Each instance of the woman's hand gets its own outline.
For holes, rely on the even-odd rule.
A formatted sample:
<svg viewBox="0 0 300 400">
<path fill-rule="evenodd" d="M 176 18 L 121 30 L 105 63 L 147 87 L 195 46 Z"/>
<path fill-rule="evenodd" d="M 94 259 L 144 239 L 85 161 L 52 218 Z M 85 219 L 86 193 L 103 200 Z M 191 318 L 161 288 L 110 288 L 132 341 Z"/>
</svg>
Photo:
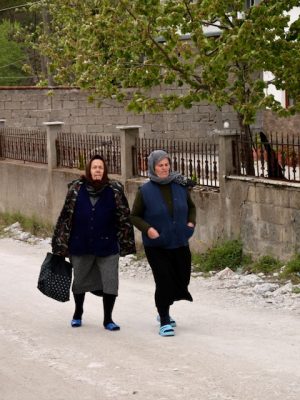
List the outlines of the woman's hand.
<svg viewBox="0 0 300 400">
<path fill-rule="evenodd" d="M 195 225 L 191 222 L 188 222 L 187 225 L 188 226 L 192 228 L 194 228 Z"/>
<path fill-rule="evenodd" d="M 155 239 L 159 237 L 159 235 L 158 231 L 154 228 L 150 227 L 147 232 L 148 237 L 151 239 Z"/>
</svg>

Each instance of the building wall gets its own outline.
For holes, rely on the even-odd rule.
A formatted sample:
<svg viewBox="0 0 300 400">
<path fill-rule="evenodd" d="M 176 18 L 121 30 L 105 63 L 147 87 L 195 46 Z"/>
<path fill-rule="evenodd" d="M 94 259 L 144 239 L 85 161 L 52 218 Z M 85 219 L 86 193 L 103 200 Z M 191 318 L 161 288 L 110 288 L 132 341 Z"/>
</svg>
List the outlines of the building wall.
<svg viewBox="0 0 300 400">
<path fill-rule="evenodd" d="M 136 114 L 126 111 L 125 106 L 112 100 L 106 100 L 99 106 L 95 103 L 88 103 L 88 93 L 77 89 L 55 89 L 49 94 L 49 89 L 35 88 L 0 88 L 0 119 L 6 119 L 6 126 L 15 127 L 42 128 L 45 121 L 64 121 L 64 132 L 71 132 L 106 135 L 117 132 L 116 125 L 141 125 L 140 133 L 142 137 L 155 138 L 178 138 L 176 139 L 206 137 L 208 131 L 222 127 L 222 115 L 214 106 L 204 103 L 200 105 L 195 105 L 190 109 L 180 108 L 173 112 Z"/>
<path fill-rule="evenodd" d="M 281 118 L 270 111 L 266 111 L 263 115 L 263 126 L 264 130 L 268 133 L 277 133 L 284 136 L 288 134 L 289 135 L 293 135 L 298 141 L 300 136 L 300 114 L 284 118 Z"/>
<path fill-rule="evenodd" d="M 94 103 L 89 103 L 87 99 L 88 94 L 77 89 L 55 89 L 51 96 L 48 89 L 34 88 L 0 88 L 0 119 L 6 119 L 6 126 L 12 127 L 43 128 L 43 122 L 56 120 L 64 122 L 63 131 L 70 132 L 106 135 L 118 132 L 116 125 L 140 125 L 140 136 L 143 137 L 160 139 L 165 138 L 171 139 L 202 138 L 207 138 L 214 129 L 222 129 L 224 122 L 229 120 L 230 128 L 240 130 L 237 118 L 231 107 L 225 105 L 221 111 L 208 104 L 195 105 L 190 109 L 180 108 L 173 112 L 136 114 L 126 111 L 125 106 L 111 100 L 107 100 L 99 107 Z M 295 134 L 299 134 L 300 115 L 288 118 L 280 118 L 269 111 L 258 113 L 256 123 L 252 126 L 257 129 L 263 128 L 267 131 L 287 132 Z"/>
</svg>

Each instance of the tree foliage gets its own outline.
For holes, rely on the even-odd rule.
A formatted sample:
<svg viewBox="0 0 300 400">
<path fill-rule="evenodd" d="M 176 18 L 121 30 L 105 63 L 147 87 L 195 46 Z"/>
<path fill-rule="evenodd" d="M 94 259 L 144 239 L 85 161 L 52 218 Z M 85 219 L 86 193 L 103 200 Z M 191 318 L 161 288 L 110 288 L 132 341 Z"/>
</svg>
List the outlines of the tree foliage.
<svg viewBox="0 0 300 400">
<path fill-rule="evenodd" d="M 32 16 L 28 11 L 29 4 L 32 2 L 28 0 L 0 0 L 0 21 L 6 20 L 10 20 L 12 22 L 18 22 L 22 24 L 26 24 L 32 21 Z M 24 6 L 27 2 L 28 6 L 28 7 L 24 7 Z M 37 0 L 33 0 L 31 1 L 36 1 Z"/>
<path fill-rule="evenodd" d="M 48 33 L 41 29 L 39 33 L 39 50 L 50 59 L 52 72 L 58 84 L 69 84 L 92 90 L 97 99 L 115 97 L 121 101 L 130 97 L 129 108 L 139 111 L 158 111 L 162 109 L 174 109 L 181 105 L 188 108 L 194 103 L 204 100 L 220 106 L 228 104 L 237 112 L 243 128 L 253 122 L 257 112 L 267 107 L 283 115 L 296 112 L 300 102 L 300 49 L 298 21 L 290 27 L 287 12 L 300 4 L 300 0 L 263 0 L 256 6 L 246 9 L 244 0 L 161 0 L 45 0 L 42 6 L 47 7 L 51 19 Z M 282 108 L 272 95 L 264 94 L 268 84 L 273 84 L 276 88 L 286 90 L 297 102 L 287 110 Z M 270 71 L 274 77 L 270 82 L 264 82 L 261 71 Z M 156 97 L 151 89 L 163 83 L 165 89 Z M 178 92 L 167 89 L 182 88 Z M 217 35 L 211 35 L 213 29 Z"/>
<path fill-rule="evenodd" d="M 25 38 L 27 33 L 36 31 L 36 26 L 39 20 L 39 14 L 29 12 L 32 3 L 38 0 L 27 1 L 21 0 L 0 0 L 0 22 L 1 38 L 0 73 L 1 77 L 0 82 L 1 85 L 28 85 L 37 83 L 41 63 L 40 56 L 32 49 L 32 45 L 26 42 Z"/>
<path fill-rule="evenodd" d="M 13 33 L 16 28 L 17 30 L 17 23 L 13 24 L 8 21 L 3 21 L 0 25 L 0 49 L 1 47 L 0 56 L 0 85 L 5 86 L 18 85 L 27 83 L 27 78 L 22 68 L 23 65 L 26 61 L 24 52 L 20 44 L 16 42 L 13 38 Z"/>
</svg>

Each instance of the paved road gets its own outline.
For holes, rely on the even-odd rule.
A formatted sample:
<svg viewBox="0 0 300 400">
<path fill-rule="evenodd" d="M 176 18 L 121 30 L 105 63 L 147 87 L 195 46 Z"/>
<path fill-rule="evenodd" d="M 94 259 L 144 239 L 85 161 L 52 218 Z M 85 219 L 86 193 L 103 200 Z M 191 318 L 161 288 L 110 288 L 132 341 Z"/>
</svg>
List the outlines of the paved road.
<svg viewBox="0 0 300 400">
<path fill-rule="evenodd" d="M 61 304 L 45 297 L 35 288 L 40 265 L 48 248 L 47 244 L 31 245 L 9 239 L 0 239 L 1 300 L 0 351 L 0 400 L 106 400 L 110 399 L 163 400 L 185 399 L 200 400 L 300 400 L 300 313 L 255 307 L 244 302 L 235 302 L 223 291 L 212 291 L 202 287 L 200 281 L 193 281 L 191 288 L 194 298 L 194 303 L 180 302 L 173 307 L 173 314 L 178 322 L 175 338 L 163 338 L 159 336 L 153 304 L 153 284 L 151 279 L 141 280 L 121 277 L 120 295 L 115 308 L 115 319 L 122 327 L 120 332 L 106 332 L 101 325 L 102 308 L 100 299 L 91 295 L 87 296 L 84 324 L 80 329 L 73 329 L 68 325 L 73 309 L 72 302 Z"/>
</svg>

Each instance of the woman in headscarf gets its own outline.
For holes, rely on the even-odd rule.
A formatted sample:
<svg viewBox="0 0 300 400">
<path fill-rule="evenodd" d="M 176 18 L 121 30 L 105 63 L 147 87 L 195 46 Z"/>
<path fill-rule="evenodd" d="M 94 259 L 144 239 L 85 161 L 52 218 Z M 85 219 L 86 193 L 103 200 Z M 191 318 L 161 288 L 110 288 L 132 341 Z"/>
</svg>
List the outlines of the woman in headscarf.
<svg viewBox="0 0 300 400">
<path fill-rule="evenodd" d="M 83 307 L 86 292 L 91 292 L 96 295 L 103 297 L 103 308 L 104 312 L 103 323 L 104 328 L 110 331 L 120 330 L 120 326 L 113 321 L 112 314 L 116 298 L 118 294 L 118 274 L 119 256 L 135 253 L 135 246 L 133 228 L 129 218 L 130 212 L 127 200 L 120 182 L 109 180 L 107 172 L 107 166 L 102 156 L 96 155 L 91 158 L 86 167 L 86 173 L 81 178 L 70 183 L 65 202 L 57 222 L 52 240 L 52 253 L 69 258 L 73 266 L 74 276 L 72 287 L 75 303 L 75 310 L 71 323 L 71 327 L 80 327 L 82 323 Z"/>
<path fill-rule="evenodd" d="M 135 227 L 141 231 L 146 256 L 152 270 L 155 283 L 155 303 L 160 323 L 159 335 L 164 336 L 174 336 L 175 332 L 176 322 L 170 315 L 170 307 L 174 301 L 183 300 L 193 301 L 188 289 L 191 271 L 191 255 L 188 240 L 193 235 L 196 219 L 196 209 L 188 190 L 188 186 L 193 186 L 189 180 L 176 172 L 170 172 L 170 156 L 164 150 L 155 150 L 148 156 L 148 175 L 150 180 L 141 186 L 136 195 L 131 214 L 131 220 Z"/>
</svg>

